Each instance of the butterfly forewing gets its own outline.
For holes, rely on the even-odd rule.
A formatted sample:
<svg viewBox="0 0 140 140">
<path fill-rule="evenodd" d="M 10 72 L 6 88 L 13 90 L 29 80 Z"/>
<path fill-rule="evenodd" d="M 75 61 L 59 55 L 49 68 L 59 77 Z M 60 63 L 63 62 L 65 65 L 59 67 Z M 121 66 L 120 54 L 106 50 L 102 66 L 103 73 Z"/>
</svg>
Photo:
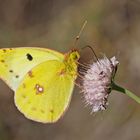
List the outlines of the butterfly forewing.
<svg viewBox="0 0 140 140">
<path fill-rule="evenodd" d="M 56 52 L 52 50 L 40 48 L 32 48 L 26 47 L 28 48 L 8 48 L 0 49 L 0 78 L 4 80 L 9 86 L 10 87 L 15 91 L 26 73 L 28 72 L 34 67 L 42 62 L 50 60 L 56 60 L 63 61 L 64 57 L 64 55 L 60 53 Z"/>
</svg>

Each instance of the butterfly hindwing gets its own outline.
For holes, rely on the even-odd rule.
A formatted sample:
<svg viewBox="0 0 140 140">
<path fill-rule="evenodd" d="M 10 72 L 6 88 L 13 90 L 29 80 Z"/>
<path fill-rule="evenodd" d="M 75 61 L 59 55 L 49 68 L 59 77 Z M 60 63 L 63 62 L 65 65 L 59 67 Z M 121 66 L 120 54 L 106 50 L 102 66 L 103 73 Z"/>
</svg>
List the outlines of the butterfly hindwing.
<svg viewBox="0 0 140 140">
<path fill-rule="evenodd" d="M 65 65 L 65 64 L 59 61 L 55 60 L 50 60 L 45 62 L 44 62 L 34 67 L 30 72 L 31 73 L 27 73 L 19 86 L 15 94 L 15 103 L 18 109 L 28 118 L 39 122 L 48 123 L 55 122 L 62 116 L 69 104 L 71 98 L 72 92 L 74 86 L 74 82 L 75 78 L 68 73 L 64 73 Z"/>
</svg>

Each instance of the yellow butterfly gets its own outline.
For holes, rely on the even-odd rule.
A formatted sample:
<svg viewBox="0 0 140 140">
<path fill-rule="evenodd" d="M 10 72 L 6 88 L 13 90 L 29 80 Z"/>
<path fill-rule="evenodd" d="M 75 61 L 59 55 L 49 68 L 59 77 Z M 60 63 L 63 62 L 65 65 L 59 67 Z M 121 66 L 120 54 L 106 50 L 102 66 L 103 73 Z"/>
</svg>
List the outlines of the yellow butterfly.
<svg viewBox="0 0 140 140">
<path fill-rule="evenodd" d="M 25 48 L 6 48 L 0 49 L 0 75 L 1 79 L 5 81 L 11 89 L 15 92 L 14 97 L 15 103 L 18 109 L 28 118 L 32 120 L 44 123 L 50 123 L 55 122 L 61 117 L 68 107 L 71 99 L 72 93 L 74 86 L 75 80 L 77 76 L 77 70 L 78 64 L 77 62 L 80 56 L 77 50 L 73 50 L 65 54 L 62 54 L 53 50 L 43 48 L 27 47 Z"/>
</svg>

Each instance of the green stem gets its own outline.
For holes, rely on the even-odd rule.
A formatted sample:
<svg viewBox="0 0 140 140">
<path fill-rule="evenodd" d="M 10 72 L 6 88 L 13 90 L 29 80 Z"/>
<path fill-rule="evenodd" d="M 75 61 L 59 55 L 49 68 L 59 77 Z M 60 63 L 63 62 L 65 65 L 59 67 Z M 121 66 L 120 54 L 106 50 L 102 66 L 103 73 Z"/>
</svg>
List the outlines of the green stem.
<svg viewBox="0 0 140 140">
<path fill-rule="evenodd" d="M 112 89 L 123 93 L 127 95 L 131 98 L 133 99 L 138 103 L 140 103 L 140 97 L 136 96 L 135 94 L 128 90 L 124 88 L 117 85 L 113 82 L 112 85 Z"/>
</svg>

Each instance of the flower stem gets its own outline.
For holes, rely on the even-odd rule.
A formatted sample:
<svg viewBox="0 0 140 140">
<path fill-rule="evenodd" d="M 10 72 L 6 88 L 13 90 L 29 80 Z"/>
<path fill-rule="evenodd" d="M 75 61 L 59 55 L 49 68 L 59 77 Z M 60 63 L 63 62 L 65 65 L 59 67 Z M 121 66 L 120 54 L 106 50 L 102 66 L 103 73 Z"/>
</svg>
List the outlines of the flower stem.
<svg viewBox="0 0 140 140">
<path fill-rule="evenodd" d="M 123 93 L 127 95 L 131 98 L 135 100 L 136 102 L 140 104 L 140 97 L 136 96 L 135 94 L 128 90 L 124 88 L 117 85 L 113 82 L 112 85 L 112 89 Z"/>
</svg>

